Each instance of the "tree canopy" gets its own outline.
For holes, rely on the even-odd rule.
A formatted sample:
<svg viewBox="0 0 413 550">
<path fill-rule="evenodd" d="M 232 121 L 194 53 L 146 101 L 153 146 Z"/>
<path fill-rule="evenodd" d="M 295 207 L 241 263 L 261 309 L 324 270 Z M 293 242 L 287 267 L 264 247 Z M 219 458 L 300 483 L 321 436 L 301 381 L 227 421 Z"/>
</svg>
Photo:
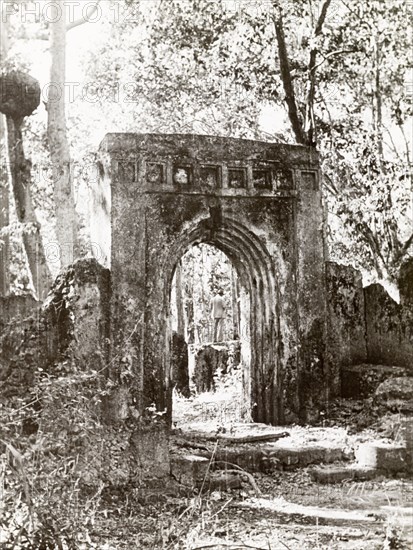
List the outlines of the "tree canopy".
<svg viewBox="0 0 413 550">
<path fill-rule="evenodd" d="M 121 4 L 113 1 L 102 4 L 95 24 L 100 33 L 82 51 L 83 80 L 66 108 L 69 142 L 73 164 L 92 163 L 97 137 L 109 131 L 191 132 L 316 145 L 322 154 L 328 244 L 332 260 L 345 261 L 365 271 L 371 278 L 393 282 L 400 265 L 412 252 L 411 143 L 409 124 L 412 113 L 411 78 L 411 37 L 407 31 L 407 22 L 412 18 L 409 3 L 399 0 L 275 0 L 267 2 L 232 2 L 209 0 L 180 0 L 149 2 L 130 0 Z M 24 23 L 12 14 L 9 21 L 17 37 L 8 64 L 21 65 L 28 61 L 27 36 L 42 41 L 49 31 L 50 22 L 42 20 Z M 35 132 L 38 148 L 42 149 L 44 126 L 31 117 L 27 121 L 26 132 Z M 87 250 L 87 209 L 80 214 L 80 255 Z M 73 174 L 75 192 L 95 185 L 83 171 Z M 36 146 L 29 148 L 36 164 Z M 92 23 L 82 25 L 86 35 Z M 45 203 L 51 200 L 46 192 Z"/>
</svg>

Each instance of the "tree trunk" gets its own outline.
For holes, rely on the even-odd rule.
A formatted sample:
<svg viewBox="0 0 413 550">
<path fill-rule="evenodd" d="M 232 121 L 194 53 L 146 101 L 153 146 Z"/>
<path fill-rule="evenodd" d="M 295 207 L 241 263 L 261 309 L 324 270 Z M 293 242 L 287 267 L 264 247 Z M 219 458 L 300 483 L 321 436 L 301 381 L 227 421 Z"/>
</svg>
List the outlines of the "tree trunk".
<svg viewBox="0 0 413 550">
<path fill-rule="evenodd" d="M 23 224 L 32 224 L 28 232 L 25 228 L 23 231 L 23 240 L 33 284 L 38 298 L 41 300 L 45 298 L 51 285 L 51 276 L 47 265 L 46 258 L 40 233 L 40 227 L 35 212 L 31 197 L 30 189 L 31 175 L 31 162 L 25 158 L 23 146 L 21 127 L 23 119 L 15 119 L 8 115 L 7 118 L 7 138 L 12 188 L 15 202 L 18 221 Z"/>
<path fill-rule="evenodd" d="M 49 92 L 47 105 L 48 117 L 47 129 L 48 143 L 52 166 L 52 174 L 54 185 L 54 194 L 56 218 L 56 234 L 60 250 L 60 263 L 63 268 L 73 262 L 78 253 L 77 218 L 75 208 L 73 188 L 73 178 L 65 115 L 65 97 L 64 93 L 66 53 L 66 27 L 65 8 L 63 0 L 57 0 L 53 5 L 54 15 L 50 24 L 51 73 Z"/>
<path fill-rule="evenodd" d="M 9 190 L 8 173 L 5 165 L 0 166 L 0 231 L 9 225 Z M 5 297 L 9 292 L 9 278 L 8 274 L 9 258 L 9 239 L 7 235 L 2 236 L 4 237 L 0 237 L 0 295 Z M 0 147 L 3 152 L 6 143 L 5 134 L 5 124 L 4 115 L 0 114 Z M 2 163 L 5 156 L 2 153 Z"/>
<path fill-rule="evenodd" d="M 195 329 L 194 306 L 194 292 L 193 277 L 191 273 L 186 277 L 185 286 L 185 303 L 186 319 L 187 337 L 187 341 L 189 345 L 195 343 Z"/>
<path fill-rule="evenodd" d="M 9 225 L 9 184 L 7 167 L 3 165 L 3 160 L 6 156 L 3 152 L 6 146 L 6 121 L 4 115 L 0 113 L 0 145 L 2 166 L 0 168 L 0 231 Z M 9 292 L 9 237 L 6 235 L 0 238 L 0 295 L 5 297 Z M 0 56 L 3 61 L 6 60 L 8 48 L 8 31 L 7 24 L 9 19 L 0 17 Z M 3 4 L 0 0 L 0 9 L 3 9 Z"/>
<path fill-rule="evenodd" d="M 184 308 L 182 286 L 182 266 L 181 261 L 179 261 L 176 268 L 176 296 L 177 318 L 177 333 L 180 337 L 185 335 L 185 327 Z"/>
<path fill-rule="evenodd" d="M 291 73 L 284 32 L 281 12 L 281 8 L 279 8 L 279 14 L 274 16 L 274 23 L 278 48 L 278 51 L 281 77 L 285 94 L 285 102 L 287 107 L 288 115 L 296 141 L 300 144 L 306 144 L 306 137 L 303 129 L 303 125 L 299 115 Z"/>
<path fill-rule="evenodd" d="M 273 20 L 275 28 L 278 50 L 281 78 L 285 94 L 285 102 L 287 107 L 288 115 L 297 143 L 312 146 L 316 146 L 316 129 L 314 115 L 315 82 L 316 60 L 318 51 L 316 47 L 311 48 L 308 71 L 307 96 L 305 110 L 305 120 L 303 122 L 300 116 L 295 94 L 294 84 L 291 72 L 284 31 L 282 15 L 282 9 L 278 1 L 273 4 L 278 13 L 274 13 Z M 314 33 L 316 38 L 321 34 L 327 13 L 332 0 L 324 0 Z"/>
</svg>

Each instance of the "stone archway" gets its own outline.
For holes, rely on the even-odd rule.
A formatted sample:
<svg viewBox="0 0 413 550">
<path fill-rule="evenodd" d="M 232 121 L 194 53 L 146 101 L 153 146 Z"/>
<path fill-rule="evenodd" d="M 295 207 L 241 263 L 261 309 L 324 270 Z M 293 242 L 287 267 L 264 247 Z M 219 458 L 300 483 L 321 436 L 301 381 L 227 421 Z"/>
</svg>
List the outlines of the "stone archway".
<svg viewBox="0 0 413 550">
<path fill-rule="evenodd" d="M 171 249 L 164 275 L 166 280 L 164 300 L 165 306 L 165 317 L 167 319 L 173 274 L 177 263 L 187 250 L 197 244 L 205 243 L 216 247 L 226 254 L 237 271 L 241 287 L 249 295 L 249 331 L 250 339 L 249 380 L 246 384 L 245 397 L 255 404 L 252 410 L 253 419 L 271 423 L 274 418 L 283 421 L 282 385 L 277 378 L 280 363 L 279 350 L 279 319 L 277 290 L 273 274 L 274 270 L 271 257 L 265 246 L 256 236 L 236 220 L 230 218 L 222 219 L 218 227 L 211 229 L 211 217 L 201 220 L 188 230 L 182 233 L 181 238 L 175 242 Z M 164 361 L 168 365 L 169 351 L 166 345 Z M 171 340 L 167 336 L 166 343 Z"/>
<path fill-rule="evenodd" d="M 250 298 L 251 358 L 251 400 L 256 403 L 255 420 L 275 424 L 284 421 L 286 411 L 291 418 L 306 420 L 314 407 L 321 404 L 325 396 L 326 367 L 324 361 L 325 282 L 323 248 L 323 223 L 317 154 L 312 148 L 206 136 L 109 134 L 100 148 L 100 185 L 95 197 L 96 224 L 91 236 L 96 248 L 111 263 L 112 283 L 111 366 L 118 378 L 126 381 L 131 403 L 141 415 L 152 403 L 159 410 L 170 409 L 169 367 L 167 329 L 170 287 L 176 263 L 190 246 L 203 242 L 219 247 L 232 261 Z M 110 234 L 102 232 L 110 221 Z"/>
</svg>

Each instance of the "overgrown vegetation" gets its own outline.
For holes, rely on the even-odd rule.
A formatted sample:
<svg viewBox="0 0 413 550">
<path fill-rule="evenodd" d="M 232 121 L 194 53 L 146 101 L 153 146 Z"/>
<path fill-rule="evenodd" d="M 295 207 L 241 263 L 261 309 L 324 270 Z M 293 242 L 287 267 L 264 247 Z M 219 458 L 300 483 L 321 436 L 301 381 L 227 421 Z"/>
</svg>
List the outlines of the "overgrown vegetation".
<svg viewBox="0 0 413 550">
<path fill-rule="evenodd" d="M 33 387 L 26 399 L 16 398 L 4 403 L 0 408 L 1 438 L 1 482 L 2 492 L 0 522 L 0 541 L 4 548 L 45 549 L 78 549 L 82 541 L 87 543 L 104 485 L 85 491 L 85 465 L 81 458 L 82 452 L 89 440 L 96 441 L 99 424 L 97 411 L 102 393 L 97 389 L 96 378 L 71 371 L 62 363 L 53 375 L 45 373 L 41 369 L 36 373 Z"/>
</svg>

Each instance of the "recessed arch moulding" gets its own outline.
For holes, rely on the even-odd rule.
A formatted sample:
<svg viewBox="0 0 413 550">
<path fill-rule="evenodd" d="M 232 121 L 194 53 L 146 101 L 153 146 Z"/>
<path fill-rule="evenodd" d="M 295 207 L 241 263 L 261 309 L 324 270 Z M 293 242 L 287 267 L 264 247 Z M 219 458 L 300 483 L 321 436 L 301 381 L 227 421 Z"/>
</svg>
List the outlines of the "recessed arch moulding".
<svg viewBox="0 0 413 550">
<path fill-rule="evenodd" d="M 111 316 L 111 373 L 126 399 L 128 415 L 139 417 L 154 403 L 157 410 L 171 410 L 171 390 L 169 382 L 169 316 L 171 283 L 176 263 L 191 246 L 201 243 L 213 244 L 227 254 L 237 270 L 245 295 L 249 296 L 250 372 L 247 390 L 254 420 L 274 424 L 295 420 L 306 421 L 324 405 L 328 390 L 328 371 L 324 356 L 325 286 L 323 247 L 323 222 L 317 153 L 312 148 L 225 138 L 189 135 L 108 134 L 100 146 L 100 183 L 95 195 L 92 240 L 100 257 L 110 265 L 112 280 Z"/>
</svg>

